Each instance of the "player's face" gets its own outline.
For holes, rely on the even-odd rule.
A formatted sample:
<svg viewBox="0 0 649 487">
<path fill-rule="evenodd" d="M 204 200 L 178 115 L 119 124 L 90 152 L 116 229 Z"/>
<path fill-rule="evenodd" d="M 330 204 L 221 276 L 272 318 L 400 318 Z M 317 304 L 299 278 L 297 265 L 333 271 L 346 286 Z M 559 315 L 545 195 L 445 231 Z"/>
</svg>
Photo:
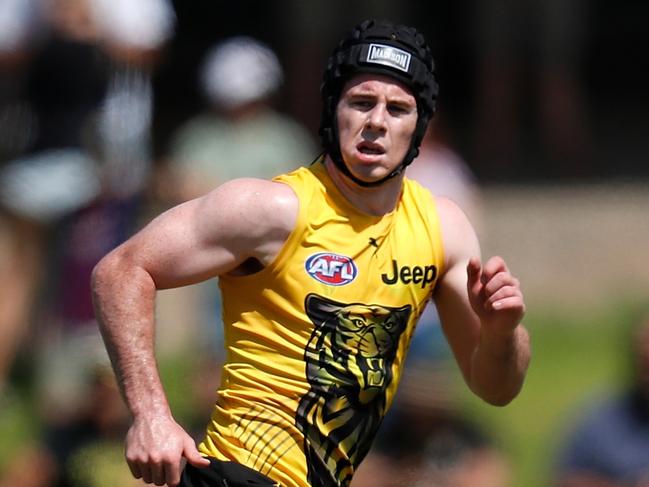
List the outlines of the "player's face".
<svg viewBox="0 0 649 487">
<path fill-rule="evenodd" d="M 377 181 L 388 175 L 401 164 L 410 146 L 411 140 L 416 127 L 417 117 L 416 99 L 405 85 L 389 77 L 372 74 L 365 74 L 354 77 L 344 85 L 336 111 L 341 154 L 345 163 L 352 174 L 363 181 Z"/>
</svg>

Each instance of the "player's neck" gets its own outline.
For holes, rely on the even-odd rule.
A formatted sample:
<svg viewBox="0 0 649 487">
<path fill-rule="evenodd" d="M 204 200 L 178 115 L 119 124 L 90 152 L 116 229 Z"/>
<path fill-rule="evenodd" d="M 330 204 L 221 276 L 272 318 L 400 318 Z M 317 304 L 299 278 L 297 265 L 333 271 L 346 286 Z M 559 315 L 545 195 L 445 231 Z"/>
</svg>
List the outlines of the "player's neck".
<svg viewBox="0 0 649 487">
<path fill-rule="evenodd" d="M 363 187 L 355 183 L 348 177 L 343 174 L 335 165 L 328 155 L 325 159 L 325 166 L 328 173 L 334 183 L 343 196 L 354 206 L 359 210 L 367 214 L 380 216 L 388 213 L 394 210 L 399 199 L 401 192 L 403 176 L 401 175 L 395 177 L 376 187 Z"/>
</svg>

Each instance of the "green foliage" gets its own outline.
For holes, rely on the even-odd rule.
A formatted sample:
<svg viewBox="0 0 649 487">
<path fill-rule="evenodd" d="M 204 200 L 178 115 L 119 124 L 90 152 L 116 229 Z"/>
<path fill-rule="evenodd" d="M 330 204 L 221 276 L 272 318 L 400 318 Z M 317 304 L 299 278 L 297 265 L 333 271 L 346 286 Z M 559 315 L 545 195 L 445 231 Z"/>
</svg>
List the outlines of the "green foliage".
<svg viewBox="0 0 649 487">
<path fill-rule="evenodd" d="M 11 389 L 1 391 L 0 404 L 0 475 L 4 470 L 7 462 L 11 461 L 13 455 L 20 449 L 37 439 L 40 423 L 37 419 L 34 411 L 27 397 L 19 391 Z"/>
<path fill-rule="evenodd" d="M 67 469 L 74 485 L 88 487 L 141 486 L 142 482 L 137 482 L 132 476 L 124 459 L 123 448 L 122 444 L 111 441 L 97 442 L 89 445 L 72 456 L 68 462 Z"/>
</svg>

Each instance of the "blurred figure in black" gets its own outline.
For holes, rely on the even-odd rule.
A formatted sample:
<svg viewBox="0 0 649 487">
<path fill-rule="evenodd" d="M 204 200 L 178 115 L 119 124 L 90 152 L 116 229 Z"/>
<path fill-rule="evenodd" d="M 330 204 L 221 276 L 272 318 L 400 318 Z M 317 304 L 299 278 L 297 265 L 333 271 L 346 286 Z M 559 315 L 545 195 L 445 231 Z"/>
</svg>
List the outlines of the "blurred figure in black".
<svg viewBox="0 0 649 487">
<path fill-rule="evenodd" d="M 649 487 L 649 315 L 647 315 L 634 332 L 629 355 L 633 363 L 632 380 L 626 389 L 618 394 L 588 405 L 579 409 L 577 422 L 567 438 L 558 461 L 556 487 Z"/>
<path fill-rule="evenodd" d="M 151 165 L 151 129 L 153 105 L 152 74 L 165 43 L 172 34 L 173 12 L 166 0 L 151 0 L 135 3 L 122 0 L 64 0 L 84 4 L 95 31 L 94 50 L 102 60 L 101 68 L 104 73 L 104 89 L 91 118 L 84 127 L 90 136 L 85 146 L 94 157 L 100 185 L 94 197 L 59 220 L 53 237 L 42 313 L 38 321 L 40 342 L 46 344 L 38 349 L 36 380 L 41 402 L 59 406 L 43 412 L 49 416 L 52 409 L 56 409 L 55 423 L 74 413 L 86 392 L 83 379 L 83 371 L 107 360 L 94 317 L 89 287 L 91 270 L 99 259 L 131 234 L 137 223 L 149 182 Z"/>
<path fill-rule="evenodd" d="M 31 112 L 26 100 L 26 76 L 31 58 L 36 20 L 34 0 L 8 0 L 0 3 L 0 172 L 6 163 L 20 154 L 30 142 Z M 21 253 L 20 246 L 14 236 L 19 224 L 18 220 L 0 206 L 0 278 L 0 320 L 0 398 L 7 393 L 6 384 L 7 378 L 20 337 L 21 325 L 21 314 L 24 307 L 20 302 L 23 296 L 22 271 L 19 260 L 12 257 Z M 18 282 L 6 282 L 9 276 L 15 277 Z M 30 269 L 23 271 L 28 275 Z"/>
<path fill-rule="evenodd" d="M 101 186 L 96 159 L 87 146 L 88 126 L 106 91 L 106 73 L 86 6 L 79 0 L 44 0 L 24 3 L 30 6 L 28 21 L 37 26 L 30 30 L 31 36 L 23 42 L 29 57 L 21 72 L 24 92 L 12 93 L 17 102 L 2 121 L 15 129 L 7 133 L 21 134 L 22 138 L 12 139 L 20 144 L 5 144 L 4 159 L 0 168 L 0 216 L 5 232 L 3 236 L 6 247 L 0 272 L 0 326 L 4 338 L 0 359 L 0 373 L 10 365 L 21 337 L 27 330 L 27 323 L 34 318 L 34 305 L 45 267 L 49 238 L 62 219 L 87 204 L 100 193 Z"/>
<path fill-rule="evenodd" d="M 115 425 L 101 431 L 96 423 L 113 403 L 105 382 L 92 374 L 109 363 L 94 319 L 89 286 L 91 270 L 98 260 L 130 234 L 137 221 L 150 170 L 150 135 L 153 104 L 151 77 L 164 44 L 173 33 L 174 13 L 168 0 L 125 1 L 119 0 L 33 0 L 34 22 L 38 22 L 24 74 L 26 90 L 22 95 L 29 113 L 25 144 L 8 154 L 0 169 L 0 208 L 2 212 L 3 243 L 8 250 L 0 265 L 0 332 L 5 340 L 0 347 L 0 364 L 10 365 L 20 340 L 25 354 L 21 364 L 33 371 L 32 381 L 38 416 L 33 418 L 36 430 L 43 428 L 43 442 L 15 453 L 15 462 L 42 465 L 41 478 L 45 485 L 89 487 L 89 480 L 68 480 L 68 473 L 73 452 L 83 456 L 89 440 L 121 433 Z M 96 459 L 77 467 L 77 472 L 96 473 Z M 39 479 L 23 479 L 6 485 L 26 486 Z M 11 479 L 17 468 L 11 468 L 7 475 Z M 117 479 L 112 485 L 128 485 Z M 118 470 L 127 472 L 120 460 Z"/>
</svg>

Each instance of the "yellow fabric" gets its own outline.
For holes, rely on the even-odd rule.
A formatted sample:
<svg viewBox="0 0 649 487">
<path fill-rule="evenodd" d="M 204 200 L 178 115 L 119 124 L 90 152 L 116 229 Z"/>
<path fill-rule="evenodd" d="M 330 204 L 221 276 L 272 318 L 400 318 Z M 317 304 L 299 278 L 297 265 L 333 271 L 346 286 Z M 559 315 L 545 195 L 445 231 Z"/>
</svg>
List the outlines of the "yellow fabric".
<svg viewBox="0 0 649 487">
<path fill-rule="evenodd" d="M 444 261 L 437 213 L 432 196 L 418 184 L 406 178 L 399 204 L 394 211 L 382 217 L 367 215 L 354 208 L 337 190 L 321 162 L 275 179 L 291 186 L 299 199 L 299 214 L 296 226 L 274 262 L 258 273 L 246 276 L 220 278 L 227 359 L 217 401 L 200 451 L 222 460 L 233 460 L 260 471 L 285 487 L 348 486 L 355 469 L 367 452 L 379 424 L 395 393 L 405 355 L 414 327 L 431 294 Z"/>
</svg>

